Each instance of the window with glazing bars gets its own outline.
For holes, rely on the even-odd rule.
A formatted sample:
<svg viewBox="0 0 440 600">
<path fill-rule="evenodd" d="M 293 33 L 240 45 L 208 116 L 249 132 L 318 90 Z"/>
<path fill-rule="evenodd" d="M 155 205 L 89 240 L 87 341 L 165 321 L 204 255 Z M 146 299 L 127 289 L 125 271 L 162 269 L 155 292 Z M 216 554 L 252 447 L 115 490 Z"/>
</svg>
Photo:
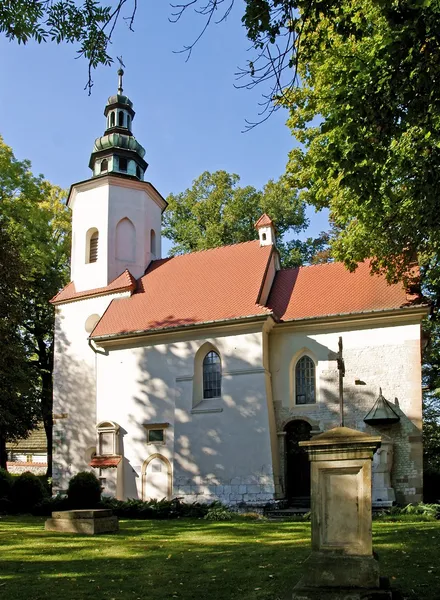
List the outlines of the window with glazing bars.
<svg viewBox="0 0 440 600">
<path fill-rule="evenodd" d="M 221 397 L 221 363 L 219 355 L 215 351 L 210 351 L 205 357 L 203 363 L 203 399 Z"/>
<path fill-rule="evenodd" d="M 93 263 L 97 261 L 98 255 L 98 245 L 99 235 L 97 231 L 92 234 L 92 235 L 90 239 L 89 256 L 89 263 Z"/>
<path fill-rule="evenodd" d="M 313 361 L 309 356 L 304 356 L 296 363 L 295 374 L 295 382 L 296 404 L 308 404 L 315 403 L 316 399 L 315 390 L 315 366 Z"/>
</svg>

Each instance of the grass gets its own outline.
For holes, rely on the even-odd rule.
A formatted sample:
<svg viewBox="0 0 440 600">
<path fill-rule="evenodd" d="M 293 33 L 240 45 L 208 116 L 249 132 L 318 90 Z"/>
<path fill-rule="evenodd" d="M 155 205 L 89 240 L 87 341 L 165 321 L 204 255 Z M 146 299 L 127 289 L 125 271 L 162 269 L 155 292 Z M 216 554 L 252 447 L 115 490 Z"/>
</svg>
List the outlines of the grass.
<svg viewBox="0 0 440 600">
<path fill-rule="evenodd" d="M 310 525 L 305 523 L 254 521 L 211 522 L 203 520 L 149 521 L 120 521 L 120 533 L 95 537 L 47 532 L 43 531 L 44 517 L 2 517 L 0 521 L 0 599 L 5 600 L 134 600 L 150 598 L 156 600 L 197 600 L 202 597 L 211 600 L 274 600 L 286 597 L 300 577 L 303 562 L 310 552 Z M 440 600 L 440 572 L 437 567 L 440 548 L 440 522 L 420 523 L 404 523 L 376 522 L 374 526 L 374 546 L 379 555 L 382 574 L 390 577 L 393 584 L 398 584 L 407 599 Z"/>
</svg>

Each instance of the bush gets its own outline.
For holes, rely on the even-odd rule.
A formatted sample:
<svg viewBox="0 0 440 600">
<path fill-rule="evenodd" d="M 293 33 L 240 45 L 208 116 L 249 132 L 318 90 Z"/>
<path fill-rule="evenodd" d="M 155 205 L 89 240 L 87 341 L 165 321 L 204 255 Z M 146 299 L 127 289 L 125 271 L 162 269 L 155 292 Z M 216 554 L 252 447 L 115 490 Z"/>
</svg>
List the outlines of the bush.
<svg viewBox="0 0 440 600">
<path fill-rule="evenodd" d="M 113 510 L 115 515 L 122 518 L 139 519 L 172 519 L 184 517 L 201 518 L 205 516 L 211 508 L 222 506 L 220 503 L 207 504 L 198 502 L 188 503 L 183 502 L 178 498 L 170 500 L 165 499 L 159 500 L 152 499 L 148 501 L 143 501 L 134 499 L 130 499 L 126 501 L 120 501 L 113 498 L 105 497 L 101 500 L 99 507 Z"/>
<path fill-rule="evenodd" d="M 52 512 L 57 511 L 63 511 L 69 509 L 69 505 L 67 497 L 61 495 L 57 495 L 57 496 L 45 498 L 40 502 L 33 507 L 32 511 L 32 515 L 37 516 L 51 516 Z"/>
<path fill-rule="evenodd" d="M 12 514 L 13 512 L 13 505 L 11 500 L 7 498 L 0 498 L 0 515 Z"/>
<path fill-rule="evenodd" d="M 431 504 L 419 503 L 417 504 L 409 504 L 404 507 L 394 506 L 392 507 L 373 514 L 373 519 L 375 520 L 397 522 L 425 522 L 434 521 L 440 518 L 440 504 Z"/>
<path fill-rule="evenodd" d="M 101 498 L 101 486 L 99 481 L 93 472 L 80 472 L 70 479 L 67 494 L 69 507 L 73 509 L 91 509 L 96 508 Z"/>
<path fill-rule="evenodd" d="M 13 479 L 11 474 L 7 470 L 0 468 L 0 499 L 5 498 L 11 499 L 12 485 Z"/>
<path fill-rule="evenodd" d="M 205 520 L 218 521 L 228 521 L 232 519 L 233 513 L 227 508 L 223 506 L 216 506 L 212 508 L 209 508 L 207 512 L 204 517 Z"/>
<path fill-rule="evenodd" d="M 12 488 L 12 497 L 14 508 L 17 512 L 29 512 L 33 509 L 35 505 L 42 501 L 47 495 L 47 491 L 39 478 L 30 472 L 25 472 L 20 475 L 14 480 Z"/>
</svg>

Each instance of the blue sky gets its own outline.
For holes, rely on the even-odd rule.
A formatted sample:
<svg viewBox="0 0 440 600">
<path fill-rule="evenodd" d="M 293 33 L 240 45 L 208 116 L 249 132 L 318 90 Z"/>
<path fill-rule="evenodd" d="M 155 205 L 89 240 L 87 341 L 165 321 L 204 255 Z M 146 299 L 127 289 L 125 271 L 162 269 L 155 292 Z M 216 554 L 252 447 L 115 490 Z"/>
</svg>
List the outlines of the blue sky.
<svg viewBox="0 0 440 600">
<path fill-rule="evenodd" d="M 251 56 L 248 50 L 250 46 L 241 23 L 242 3 L 238 0 L 227 22 L 211 27 L 195 48 L 189 61 L 185 63 L 185 55 L 174 53 L 195 39 L 203 20 L 192 12 L 175 24 L 168 22 L 172 11 L 166 0 L 140 1 L 133 34 L 123 21 L 119 22 L 110 51 L 113 57 L 122 55 L 125 64 L 124 91 L 133 102 L 136 115 L 133 125 L 134 134 L 146 150 L 146 159 L 150 166 L 145 177 L 165 196 L 185 190 L 204 171 L 224 170 L 240 175 L 242 184 L 260 188 L 270 179 L 276 179 L 284 172 L 288 153 L 295 143 L 285 124 L 287 114 L 283 109 L 248 133 L 242 134 L 246 119 L 256 120 L 263 89 L 239 90 L 234 88 L 236 68 L 244 65 Z M 103 111 L 108 96 L 116 92 L 117 84 L 116 66 L 99 68 L 93 75 L 94 85 L 91 96 L 84 89 L 87 79 L 87 65 L 84 59 L 75 60 L 75 46 L 49 44 L 20 46 L 0 36 L 0 69 L 2 80 L 0 98 L 1 122 L 0 133 L 19 159 L 30 158 L 34 173 L 42 173 L 52 182 L 66 188 L 72 183 L 91 177 L 88 162 L 94 139 L 103 133 L 105 126 Z M 311 226 L 306 235 L 313 235 L 328 226 L 325 216 L 310 210 Z M 165 241 L 164 254 L 169 245 Z"/>
</svg>

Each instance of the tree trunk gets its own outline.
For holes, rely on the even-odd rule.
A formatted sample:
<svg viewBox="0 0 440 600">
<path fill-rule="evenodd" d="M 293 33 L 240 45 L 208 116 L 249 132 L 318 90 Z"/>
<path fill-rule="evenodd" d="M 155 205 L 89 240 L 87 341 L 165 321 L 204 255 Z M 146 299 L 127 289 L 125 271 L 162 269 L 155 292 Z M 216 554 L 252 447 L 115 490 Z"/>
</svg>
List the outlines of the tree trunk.
<svg viewBox="0 0 440 600">
<path fill-rule="evenodd" d="M 6 439 L 0 435 L 0 468 L 7 469 L 7 460 L 6 443 Z"/>
<path fill-rule="evenodd" d="M 52 373 L 44 372 L 42 374 L 42 392 L 41 396 L 42 400 L 41 407 L 44 426 L 47 442 L 47 470 L 46 474 L 48 477 L 52 477 L 52 464 L 53 456 L 52 445 L 53 433 L 52 396 Z"/>
</svg>

